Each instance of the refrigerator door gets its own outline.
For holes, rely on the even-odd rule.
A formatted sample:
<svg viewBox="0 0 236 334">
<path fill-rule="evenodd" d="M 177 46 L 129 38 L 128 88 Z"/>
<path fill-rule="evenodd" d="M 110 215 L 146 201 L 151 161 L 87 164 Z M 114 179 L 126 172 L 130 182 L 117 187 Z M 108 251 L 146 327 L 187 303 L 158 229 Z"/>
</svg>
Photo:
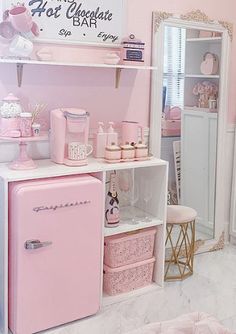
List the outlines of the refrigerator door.
<svg viewBox="0 0 236 334">
<path fill-rule="evenodd" d="M 94 314 L 98 311 L 100 302 L 101 278 L 101 261 L 103 214 L 103 187 L 101 181 L 91 176 L 82 176 L 33 181 L 13 184 L 10 189 L 9 260 L 9 326 L 14 334 L 30 334 Z"/>
</svg>

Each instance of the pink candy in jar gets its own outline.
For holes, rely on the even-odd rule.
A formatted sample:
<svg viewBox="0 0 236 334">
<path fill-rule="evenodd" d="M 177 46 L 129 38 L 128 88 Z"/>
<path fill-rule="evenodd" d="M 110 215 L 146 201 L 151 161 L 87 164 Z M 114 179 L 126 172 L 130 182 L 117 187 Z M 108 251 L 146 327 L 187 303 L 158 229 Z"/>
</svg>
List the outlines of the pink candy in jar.
<svg viewBox="0 0 236 334">
<path fill-rule="evenodd" d="M 31 129 L 32 123 L 32 114 L 28 112 L 24 112 L 20 114 L 20 126 L 21 136 L 24 137 L 28 137 L 32 136 L 32 127 Z"/>
</svg>

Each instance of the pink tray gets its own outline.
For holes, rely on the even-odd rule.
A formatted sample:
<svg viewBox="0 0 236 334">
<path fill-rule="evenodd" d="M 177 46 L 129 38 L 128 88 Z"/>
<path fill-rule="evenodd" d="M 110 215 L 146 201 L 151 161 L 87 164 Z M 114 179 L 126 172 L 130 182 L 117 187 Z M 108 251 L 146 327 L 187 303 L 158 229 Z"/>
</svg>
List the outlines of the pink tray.
<svg viewBox="0 0 236 334">
<path fill-rule="evenodd" d="M 147 228 L 149 229 L 144 229 L 134 232 L 124 233 L 108 237 L 105 238 L 104 249 L 104 264 L 112 268 L 120 267 L 126 265 L 145 260 L 150 258 L 153 256 L 155 233 L 156 235 L 156 228 Z"/>
<path fill-rule="evenodd" d="M 144 161 L 149 160 L 153 157 L 151 156 L 146 156 L 148 157 L 143 157 L 131 159 L 110 159 L 112 160 L 105 159 L 103 160 L 107 163 L 118 163 L 127 162 L 140 161 Z"/>
<path fill-rule="evenodd" d="M 113 269 L 105 265 L 104 266 L 104 276 L 103 280 L 104 288 L 104 292 L 110 295 L 114 295 L 131 291 L 149 285 L 152 281 L 155 258 L 153 258 L 140 262 L 121 267 Z"/>
</svg>

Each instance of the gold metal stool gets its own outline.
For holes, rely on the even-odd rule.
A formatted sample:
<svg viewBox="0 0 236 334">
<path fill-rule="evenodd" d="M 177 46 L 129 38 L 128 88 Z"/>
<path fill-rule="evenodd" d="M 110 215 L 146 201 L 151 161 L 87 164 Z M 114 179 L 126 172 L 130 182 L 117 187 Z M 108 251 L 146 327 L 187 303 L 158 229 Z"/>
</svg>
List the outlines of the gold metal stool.
<svg viewBox="0 0 236 334">
<path fill-rule="evenodd" d="M 195 221 L 197 214 L 195 210 L 191 208 L 183 206 L 177 205 L 169 205 L 167 209 L 167 235 L 165 244 L 167 248 L 166 253 L 167 253 L 167 257 L 165 261 L 165 280 L 182 280 L 188 277 L 193 274 L 194 247 L 195 243 Z M 178 231 L 176 236 L 175 231 Z"/>
</svg>

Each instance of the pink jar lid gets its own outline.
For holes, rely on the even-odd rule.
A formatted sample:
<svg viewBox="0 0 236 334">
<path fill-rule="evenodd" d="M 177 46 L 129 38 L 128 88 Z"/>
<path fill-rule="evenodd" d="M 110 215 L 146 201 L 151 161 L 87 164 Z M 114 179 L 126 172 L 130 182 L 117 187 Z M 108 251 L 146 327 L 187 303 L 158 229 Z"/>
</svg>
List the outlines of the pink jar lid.
<svg viewBox="0 0 236 334">
<path fill-rule="evenodd" d="M 126 151 L 130 150 L 134 150 L 135 149 L 134 146 L 128 143 L 126 143 L 126 144 L 121 146 L 121 149 Z"/>
<path fill-rule="evenodd" d="M 13 93 L 9 93 L 3 100 L 3 101 L 14 102 L 12 101 L 17 102 L 19 102 L 19 98 L 16 97 L 16 95 L 15 97 Z"/>
<path fill-rule="evenodd" d="M 121 151 L 121 148 L 114 143 L 113 142 L 110 146 L 106 146 L 105 150 L 108 151 L 114 152 L 115 151 Z"/>
<path fill-rule="evenodd" d="M 146 144 L 142 143 L 142 141 L 139 142 L 139 143 L 135 145 L 135 148 L 138 149 L 147 149 L 148 148 Z"/>
</svg>

